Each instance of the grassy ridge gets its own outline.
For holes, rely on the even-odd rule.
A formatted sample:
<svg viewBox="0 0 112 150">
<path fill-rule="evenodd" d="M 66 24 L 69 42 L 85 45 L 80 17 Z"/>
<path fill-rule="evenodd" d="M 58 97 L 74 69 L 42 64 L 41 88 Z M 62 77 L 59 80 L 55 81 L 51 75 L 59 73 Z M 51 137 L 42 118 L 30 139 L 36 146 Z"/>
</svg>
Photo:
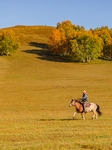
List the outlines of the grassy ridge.
<svg viewBox="0 0 112 150">
<path fill-rule="evenodd" d="M 30 42 L 38 42 L 47 43 L 50 36 L 54 28 L 55 27 L 49 26 L 13 26 L 15 27 L 6 28 L 2 29 L 2 30 L 6 29 L 5 30 L 9 29 L 14 31 L 17 35 L 19 38 L 21 45 L 24 45 L 29 43 Z"/>
<path fill-rule="evenodd" d="M 22 43 L 21 48 L 16 54 L 9 57 L 0 57 L 0 100 L 0 149 L 3 150 L 61 150 L 75 149 L 78 150 L 88 150 L 92 149 L 101 150 L 108 150 L 112 149 L 112 116 L 111 112 L 112 100 L 111 101 L 112 95 L 112 62 L 100 61 L 90 63 L 92 64 L 70 63 L 60 62 L 47 59 L 42 51 L 44 47 L 27 44 L 30 42 L 43 43 L 47 44 L 48 36 L 43 35 L 44 32 L 43 25 L 41 29 L 38 34 L 40 38 L 36 39 L 36 30 L 34 33 L 33 27 L 15 27 L 14 29 L 17 28 L 20 35 L 23 34 L 26 38 L 21 39 Z M 74 111 L 74 107 L 70 108 L 68 106 L 72 98 L 78 98 L 81 96 L 84 89 L 88 92 L 90 101 L 99 104 L 103 113 L 103 115 L 97 120 L 91 120 L 92 113 L 86 114 L 86 120 L 82 121 L 80 114 L 77 115 L 75 120 L 72 120 L 72 115 Z M 32 33 L 31 37 L 35 37 L 35 41 L 27 35 L 27 31 Z M 24 28 L 23 32 L 22 28 Z"/>
</svg>

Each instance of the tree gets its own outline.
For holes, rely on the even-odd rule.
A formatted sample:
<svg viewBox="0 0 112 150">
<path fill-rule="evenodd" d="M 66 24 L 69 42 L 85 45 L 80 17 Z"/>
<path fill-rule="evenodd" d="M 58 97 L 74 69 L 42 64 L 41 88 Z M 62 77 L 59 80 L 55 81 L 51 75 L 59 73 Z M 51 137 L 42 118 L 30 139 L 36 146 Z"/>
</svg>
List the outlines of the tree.
<svg viewBox="0 0 112 150">
<path fill-rule="evenodd" d="M 89 62 L 93 59 L 96 59 L 101 56 L 101 52 L 103 52 L 103 47 L 107 40 L 108 37 L 109 39 L 109 35 L 107 31 L 107 28 L 102 28 L 101 32 L 100 29 L 94 30 L 91 29 L 90 31 L 83 29 L 85 28 L 78 25 L 78 26 L 72 24 L 71 21 L 67 20 L 57 24 L 57 28 L 53 31 L 53 33 L 50 38 L 49 46 L 51 53 L 65 56 L 73 61 L 88 62 Z"/>
<path fill-rule="evenodd" d="M 17 37 L 13 31 L 9 30 L 5 30 L 1 32 L 0 35 L 0 54 L 2 55 L 6 54 L 4 55 L 8 55 L 15 52 L 17 52 L 15 51 L 19 48 L 19 44 L 20 45 Z"/>
<path fill-rule="evenodd" d="M 80 28 L 80 26 L 73 25 L 71 22 L 72 21 L 66 20 L 68 21 L 64 21 L 61 23 L 57 23 L 57 27 L 56 28 L 53 32 L 49 40 L 49 48 L 51 53 L 56 54 L 67 56 L 70 56 L 71 53 L 70 40 L 71 39 L 76 36 L 76 30 L 78 30 L 78 31 L 83 29 L 83 27 Z"/>
<path fill-rule="evenodd" d="M 64 33 L 59 31 L 61 30 L 56 29 L 54 30 L 53 30 L 52 34 L 49 40 L 49 48 L 51 53 L 56 54 L 62 55 L 64 52 L 64 47 L 66 46 L 64 46 L 66 39 L 65 35 L 63 34 Z"/>
<path fill-rule="evenodd" d="M 97 34 L 98 36 L 102 38 L 103 43 L 102 56 L 101 57 L 108 60 L 112 60 L 112 29 L 109 29 L 106 25 L 105 27 L 97 28 L 94 30 L 93 29 L 93 33 Z"/>
<path fill-rule="evenodd" d="M 111 37 L 106 40 L 106 44 L 104 46 L 103 53 L 103 57 L 105 57 L 107 59 L 112 61 L 112 37 Z"/>
<path fill-rule="evenodd" d="M 81 31 L 79 35 L 79 32 L 75 38 L 71 40 L 71 49 L 73 53 L 72 54 L 75 60 L 77 61 L 90 62 L 90 60 L 97 58 L 98 58 L 98 55 L 99 57 L 102 49 L 102 39 L 95 35 L 93 35 L 91 31 Z"/>
</svg>

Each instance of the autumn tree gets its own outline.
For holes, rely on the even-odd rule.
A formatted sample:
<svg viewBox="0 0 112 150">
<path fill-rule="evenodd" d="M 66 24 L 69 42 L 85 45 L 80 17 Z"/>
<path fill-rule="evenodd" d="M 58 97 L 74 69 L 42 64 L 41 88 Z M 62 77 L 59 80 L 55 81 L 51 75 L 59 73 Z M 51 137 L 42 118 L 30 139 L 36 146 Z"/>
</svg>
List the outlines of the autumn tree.
<svg viewBox="0 0 112 150">
<path fill-rule="evenodd" d="M 54 54 L 59 54 L 60 55 L 64 53 L 64 46 L 66 39 L 65 35 L 63 34 L 64 33 L 59 31 L 61 30 L 56 29 L 54 31 L 53 29 L 52 35 L 49 40 L 49 48 L 51 53 Z"/>
<path fill-rule="evenodd" d="M 0 34 L 0 54 L 2 55 L 6 54 L 4 55 L 8 55 L 15 52 L 17 52 L 15 51 L 19 48 L 19 44 L 20 45 L 17 37 L 13 31 L 9 30 L 3 30 L 5 31 L 1 31 Z"/>
<path fill-rule="evenodd" d="M 110 60 L 112 60 L 112 29 L 109 29 L 106 25 L 104 28 L 104 26 L 100 28 L 95 28 L 97 29 L 93 30 L 93 33 L 97 34 L 98 36 L 102 38 L 103 42 L 102 57 L 103 58 Z"/>
<path fill-rule="evenodd" d="M 60 54 L 67 57 L 68 59 L 68 57 L 73 61 L 77 61 L 90 62 L 90 60 L 97 58 L 100 56 L 103 46 L 103 42 L 102 38 L 98 36 L 98 33 L 91 31 L 93 30 L 89 31 L 85 30 L 85 28 L 80 26 L 77 26 L 73 24 L 68 20 L 66 21 L 61 22 L 63 23 L 58 23 L 56 28 L 53 32 L 50 38 L 50 51 L 55 54 Z"/>
<path fill-rule="evenodd" d="M 98 58 L 98 55 L 99 57 L 102 49 L 102 39 L 95 35 L 93 35 L 91 31 L 80 31 L 82 32 L 76 34 L 78 35 L 73 39 L 71 41 L 71 48 L 73 57 L 75 61 L 78 61 L 89 62 L 93 59 Z"/>
<path fill-rule="evenodd" d="M 107 59 L 112 61 L 112 37 L 109 37 L 106 41 L 106 42 L 103 49 L 103 57 Z"/>
</svg>

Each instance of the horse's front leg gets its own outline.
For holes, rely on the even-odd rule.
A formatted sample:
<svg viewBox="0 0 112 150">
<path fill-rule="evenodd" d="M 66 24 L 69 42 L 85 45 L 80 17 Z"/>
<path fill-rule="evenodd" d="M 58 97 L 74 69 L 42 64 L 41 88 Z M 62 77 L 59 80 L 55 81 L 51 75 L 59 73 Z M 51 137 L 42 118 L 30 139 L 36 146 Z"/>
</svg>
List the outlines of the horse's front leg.
<svg viewBox="0 0 112 150">
<path fill-rule="evenodd" d="M 74 120 L 75 118 L 75 114 L 76 116 L 77 112 L 74 112 L 73 117 Z"/>
<path fill-rule="evenodd" d="M 81 112 L 82 119 L 85 120 L 84 111 L 82 114 Z"/>
</svg>

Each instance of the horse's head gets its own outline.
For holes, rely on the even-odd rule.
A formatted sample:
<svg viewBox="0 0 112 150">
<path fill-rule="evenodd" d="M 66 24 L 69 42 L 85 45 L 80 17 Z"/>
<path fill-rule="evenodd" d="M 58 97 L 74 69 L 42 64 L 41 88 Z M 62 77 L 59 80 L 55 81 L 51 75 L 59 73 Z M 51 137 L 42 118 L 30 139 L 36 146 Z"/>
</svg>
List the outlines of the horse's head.
<svg viewBox="0 0 112 150">
<path fill-rule="evenodd" d="M 72 98 L 70 105 L 69 103 L 69 107 L 74 106 L 76 107 L 76 111 L 78 112 L 82 112 L 83 111 L 83 107 L 81 102 L 79 100 L 73 99 Z"/>
<path fill-rule="evenodd" d="M 74 106 L 76 101 L 77 100 L 72 99 L 69 105 L 69 107 Z"/>
</svg>

